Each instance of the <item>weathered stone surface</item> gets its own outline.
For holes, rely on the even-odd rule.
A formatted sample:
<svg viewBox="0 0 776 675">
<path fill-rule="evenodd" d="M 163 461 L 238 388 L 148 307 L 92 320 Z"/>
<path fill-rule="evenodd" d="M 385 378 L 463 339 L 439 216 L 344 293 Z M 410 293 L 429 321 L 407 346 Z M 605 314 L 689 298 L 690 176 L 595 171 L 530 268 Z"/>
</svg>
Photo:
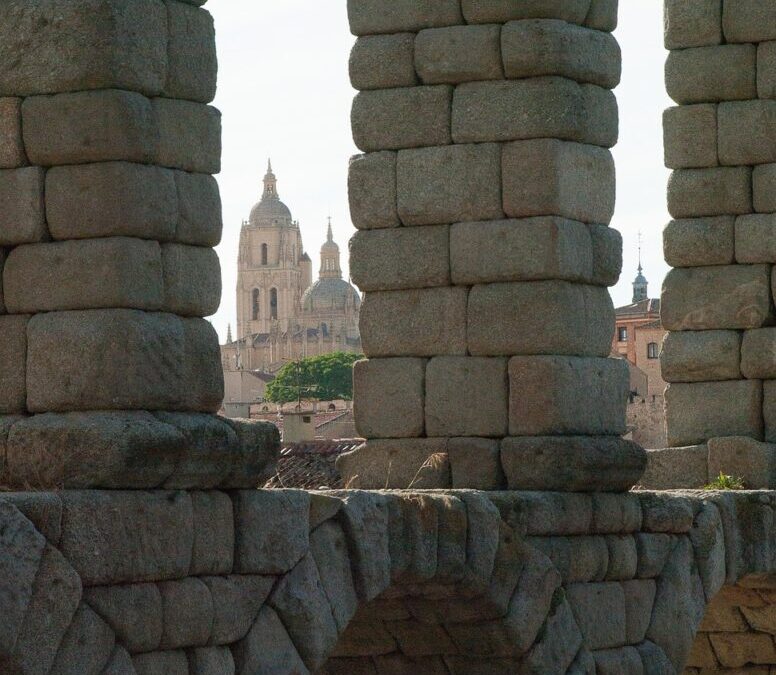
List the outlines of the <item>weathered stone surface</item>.
<svg viewBox="0 0 776 675">
<path fill-rule="evenodd" d="M 418 33 L 414 46 L 415 69 L 423 82 L 427 84 L 449 83 L 456 84 L 463 82 L 499 79 L 503 77 L 500 43 L 501 30 L 500 26 L 491 25 L 487 26 L 457 26 L 424 30 Z"/>
<path fill-rule="evenodd" d="M 234 552 L 234 522 L 232 501 L 226 493 L 211 490 L 190 492 L 193 510 L 193 524 L 194 538 L 189 575 L 196 576 L 226 574 L 232 572 Z"/>
<path fill-rule="evenodd" d="M 213 621 L 210 636 L 210 644 L 227 645 L 241 640 L 248 634 L 275 582 L 275 577 L 251 575 L 231 575 L 200 578 L 209 587 L 213 601 Z"/>
<path fill-rule="evenodd" d="M 765 443 L 746 437 L 729 436 L 710 439 L 708 443 L 709 453 L 709 476 L 713 478 L 722 474 L 740 477 L 747 489 L 755 490 L 760 489 L 772 489 L 776 484 L 776 445 L 769 443 Z M 766 415 L 766 424 L 771 421 Z"/>
<path fill-rule="evenodd" d="M 636 545 L 634 539 L 631 535 L 609 535 L 604 537 L 606 546 L 609 554 L 609 563 L 606 573 L 605 579 L 608 581 L 623 581 L 632 579 L 636 576 L 638 561 Z"/>
<path fill-rule="evenodd" d="M 1 91 L 5 94 L 24 95 L 111 88 L 134 90 L 152 94 L 161 92 L 167 66 L 167 37 L 165 8 L 160 0 L 146 0 L 130 5 L 112 0 L 101 2 L 86 0 L 67 2 L 49 0 L 32 6 L 26 3 L 14 1 L 3 6 L 0 60 L 4 65 L 0 69 Z M 36 44 L 36 49 L 28 50 L 30 42 Z"/>
<path fill-rule="evenodd" d="M 309 526 L 311 531 L 328 520 L 335 517 L 342 509 L 343 504 L 340 499 L 318 492 L 310 493 L 310 505 Z"/>
<path fill-rule="evenodd" d="M 456 87 L 452 105 L 452 140 L 459 143 L 520 140 L 538 138 L 554 138 L 609 147 L 616 143 L 618 134 L 618 119 L 616 99 L 612 93 L 595 85 L 582 85 L 563 77 L 533 77 L 528 79 L 465 83 Z"/>
<path fill-rule="evenodd" d="M 546 555 L 561 575 L 564 584 L 581 582 L 602 581 L 606 574 L 609 561 L 609 554 L 606 542 L 604 537 L 577 536 L 579 537 L 529 537 L 526 542 Z"/>
<path fill-rule="evenodd" d="M 81 491 L 64 491 L 63 496 L 63 528 L 60 549 L 79 574 L 85 586 L 159 580 L 185 577 L 189 571 L 193 541 L 193 511 L 189 495 L 183 492 Z"/>
<path fill-rule="evenodd" d="M 59 94 L 51 96 L 32 96 L 25 99 L 22 105 L 23 131 L 25 145 L 30 161 L 44 166 L 120 160 L 148 163 L 153 162 L 160 135 L 155 113 L 150 100 L 137 93 L 117 90 L 102 90 Z"/>
<path fill-rule="evenodd" d="M 175 238 L 181 243 L 202 246 L 216 246 L 220 243 L 223 225 L 221 210 L 221 202 L 218 184 L 213 176 L 206 174 L 198 174 L 181 171 L 173 171 L 177 194 L 178 212 L 178 219 Z"/>
<path fill-rule="evenodd" d="M 566 589 L 566 596 L 585 640 L 591 649 L 605 649 L 624 644 L 626 637 L 626 625 L 625 596 L 621 585 L 617 583 L 589 583 L 587 584 L 571 584 Z"/>
<path fill-rule="evenodd" d="M 728 668 L 741 668 L 748 664 L 772 664 L 776 659 L 776 649 L 771 636 L 761 633 L 751 633 L 735 634 L 719 633 L 710 635 L 710 639 L 715 652 L 718 656 L 721 666 Z"/>
<path fill-rule="evenodd" d="M 670 50 L 721 44 L 722 40 L 722 4 L 716 0 L 695 0 L 691 2 L 684 2 L 680 0 L 667 0 L 664 5 L 664 42 L 665 48 Z"/>
<path fill-rule="evenodd" d="M 708 483 L 708 447 L 704 445 L 647 450 L 647 466 L 639 484 L 646 489 L 657 490 L 677 489 L 684 488 L 697 489 Z"/>
<path fill-rule="evenodd" d="M 21 105 L 22 99 L 13 97 L 1 97 L 0 102 L 0 168 L 5 169 L 20 167 L 27 163 L 26 156 L 23 145 L 21 127 Z"/>
<path fill-rule="evenodd" d="M 766 164 L 754 167 L 752 176 L 753 180 L 753 189 L 754 211 L 761 213 L 771 213 L 776 211 L 776 164 Z"/>
<path fill-rule="evenodd" d="M 700 218 L 673 220 L 667 225 L 663 232 L 664 257 L 667 263 L 673 267 L 687 267 L 721 265 L 728 265 L 735 262 L 735 218 L 728 216 L 710 218 Z"/>
<path fill-rule="evenodd" d="M 692 330 L 737 329 L 759 328 L 768 322 L 773 314 L 771 305 L 769 269 L 768 265 L 737 265 L 727 266 L 701 267 L 671 270 L 664 282 L 662 293 L 661 318 L 663 326 L 669 331 Z"/>
<path fill-rule="evenodd" d="M 115 644 L 115 635 L 109 626 L 91 609 L 86 605 L 82 603 L 78 608 L 67 631 L 63 637 L 50 672 L 53 675 L 65 675 L 88 674 L 99 675 L 107 665 L 113 653 Z"/>
<path fill-rule="evenodd" d="M 684 384 L 670 384 L 666 391 L 666 409 L 668 440 L 669 446 L 684 446 L 698 444 L 717 436 L 749 436 L 756 438 L 763 438 L 762 403 L 762 383 L 756 380 L 741 380 L 737 381 Z"/>
<path fill-rule="evenodd" d="M 348 189 L 351 220 L 357 229 L 373 229 L 385 227 L 396 227 L 400 225 L 397 210 L 396 175 L 396 153 L 385 151 L 351 157 L 348 174 Z"/>
<path fill-rule="evenodd" d="M 379 0 L 348 0 L 347 6 L 351 32 L 355 35 L 390 33 L 405 31 L 416 31 L 420 29 L 441 26 L 456 25 L 463 23 L 458 0 L 400 0 L 394 3 L 388 8 Z"/>
<path fill-rule="evenodd" d="M 452 89 L 448 86 L 418 86 L 360 92 L 354 99 L 351 114 L 351 124 L 355 146 L 365 152 L 450 144 L 450 124 Z"/>
<path fill-rule="evenodd" d="M 163 629 L 160 647 L 165 650 L 189 647 L 204 646 L 209 640 L 213 622 L 213 601 L 209 587 L 196 577 L 190 577 L 180 580 L 158 583 L 162 601 Z"/>
<path fill-rule="evenodd" d="M 165 489 L 203 488 L 208 489 L 222 485 L 234 469 L 235 465 L 243 459 L 239 449 L 240 443 L 232 427 L 225 419 L 210 415 L 191 413 L 169 413 L 159 412 L 154 415 L 159 421 L 178 430 L 183 439 L 183 450 L 179 454 L 173 470 L 169 474 L 163 485 Z M 257 472 L 257 484 L 261 474 Z M 238 485 L 228 485 L 227 487 L 241 487 Z"/>
<path fill-rule="evenodd" d="M 254 489 L 259 485 L 263 485 L 276 471 L 276 464 L 280 451 L 280 434 L 278 428 L 274 424 L 243 419 L 223 418 L 226 423 L 230 425 L 237 435 L 238 439 L 238 453 L 231 472 L 228 477 L 219 485 L 224 488 L 231 488 Z"/>
<path fill-rule="evenodd" d="M 704 169 L 686 169 L 674 171 L 671 175 L 668 185 L 668 210 L 673 218 L 690 218 L 708 216 L 748 214 L 752 212 L 752 190 L 751 169 L 747 167 L 719 167 Z"/>
<path fill-rule="evenodd" d="M 656 583 L 650 579 L 645 580 L 636 579 L 621 582 L 625 600 L 626 630 L 626 644 L 637 644 L 643 641 L 651 619 L 653 605 L 656 592 Z"/>
<path fill-rule="evenodd" d="M 310 542 L 312 556 L 317 567 L 322 588 L 327 598 L 339 632 L 343 632 L 357 611 L 358 601 L 352 574 L 347 542 L 343 529 L 340 525 L 331 520 L 324 523 L 311 533 Z"/>
<path fill-rule="evenodd" d="M 218 256 L 212 248 L 169 243 L 162 246 L 161 255 L 163 270 L 164 293 L 163 310 L 183 316 L 206 317 L 215 314 L 220 303 L 221 291 L 221 270 Z"/>
<path fill-rule="evenodd" d="M 646 640 L 635 647 L 641 656 L 644 667 L 644 675 L 668 675 L 674 671 L 674 668 L 663 650 L 659 646 L 648 640 Z"/>
<path fill-rule="evenodd" d="M 463 0 L 462 7 L 464 17 L 468 23 L 501 23 L 512 20 L 543 18 L 551 18 L 579 24 L 584 22 L 591 4 L 589 0 L 533 0 L 529 2 L 516 3 L 509 0 Z"/>
<path fill-rule="evenodd" d="M 3 290 L 2 275 L 3 269 L 7 255 L 6 249 L 0 248 L 0 315 L 5 314 L 6 310 L 4 302 Z"/>
<path fill-rule="evenodd" d="M 636 533 L 634 537 L 637 545 L 638 562 L 637 575 L 638 579 L 653 579 L 660 574 L 674 544 L 674 539 L 671 535 L 664 533 Z"/>
<path fill-rule="evenodd" d="M 2 499 L 7 502 L 14 505 L 35 527 L 46 539 L 52 546 L 57 546 L 61 535 L 62 515 L 62 504 L 60 496 L 54 492 L 37 492 L 33 491 L 23 492 L 14 491 L 3 494 Z M 0 437 L 2 437 L 4 424 L 0 417 Z"/>
<path fill-rule="evenodd" d="M 758 44 L 757 59 L 758 66 L 757 75 L 757 83 L 758 97 L 761 99 L 772 99 L 776 98 L 776 42 L 771 41 Z"/>
<path fill-rule="evenodd" d="M 506 483 L 500 460 L 500 444 L 496 439 L 476 438 L 453 438 L 448 441 L 448 451 L 453 489 L 460 489 L 464 488 L 489 491 L 505 489 Z"/>
<path fill-rule="evenodd" d="M 642 505 L 643 519 L 642 528 L 644 532 L 679 534 L 689 532 L 692 526 L 694 517 L 693 504 L 688 498 L 676 495 L 656 493 L 642 492 L 639 495 Z"/>
<path fill-rule="evenodd" d="M 551 356 L 512 357 L 509 362 L 509 433 L 514 436 L 591 435 L 621 435 L 625 433 L 625 411 L 629 386 L 627 365 L 621 359 L 597 359 Z"/>
<path fill-rule="evenodd" d="M 707 602 L 714 597 L 726 581 L 726 548 L 721 517 L 718 508 L 713 504 L 707 502 L 702 504 L 689 534 Z M 710 470 L 715 453 L 712 442 L 710 442 Z"/>
<path fill-rule="evenodd" d="M 152 583 L 108 586 L 97 586 L 84 589 L 84 600 L 113 630 L 119 643 L 123 645 L 132 653 L 152 651 L 158 649 L 161 640 L 163 628 L 162 599 L 158 586 Z"/>
<path fill-rule="evenodd" d="M 25 412 L 27 391 L 25 366 L 27 350 L 27 336 L 26 332 L 29 316 L 0 316 L 0 332 L 4 338 L 0 342 L 0 414 L 15 414 Z"/>
<path fill-rule="evenodd" d="M 450 271 L 455 284 L 472 284 L 503 281 L 526 281 L 556 279 L 575 281 L 590 281 L 593 275 L 594 259 L 592 238 L 588 228 L 579 222 L 553 217 L 526 218 L 528 219 L 457 223 L 450 228 Z M 525 255 L 526 250 L 532 250 L 532 255 Z"/>
<path fill-rule="evenodd" d="M 174 650 L 172 651 L 160 651 L 136 655 L 132 657 L 133 665 L 137 675 L 188 675 L 189 671 L 188 660 L 186 654 L 183 650 Z"/>
<path fill-rule="evenodd" d="M 750 99 L 757 97 L 756 82 L 756 47 L 752 45 L 731 45 L 727 44 L 671 51 L 666 62 L 665 73 L 667 93 L 676 103 L 683 104 Z"/>
<path fill-rule="evenodd" d="M 137 675 L 130 656 L 124 647 L 117 645 L 114 650 L 106 666 L 100 675 Z"/>
<path fill-rule="evenodd" d="M 350 268 L 353 281 L 362 292 L 419 288 L 450 285 L 450 229 L 445 225 L 422 227 L 396 228 L 357 232 L 350 241 Z"/>
<path fill-rule="evenodd" d="M 337 467 L 348 487 L 362 489 L 401 489 L 405 488 L 426 489 L 450 488 L 451 480 L 446 439 L 435 438 L 419 439 L 390 439 L 370 440 L 352 452 L 341 455 L 337 461 Z"/>
<path fill-rule="evenodd" d="M 259 613 L 256 621 L 247 636 L 232 648 L 237 673 L 265 672 L 274 675 L 280 675 L 284 672 L 292 672 L 301 675 L 309 675 L 309 672 L 276 612 L 270 606 L 264 606 Z"/>
<path fill-rule="evenodd" d="M 555 75 L 572 79 L 582 83 L 589 83 L 610 89 L 616 87 L 620 80 L 621 56 L 619 45 L 610 34 L 577 26 L 558 20 L 519 20 L 507 23 L 500 34 L 505 73 L 508 78 L 538 77 Z"/>
<path fill-rule="evenodd" d="M 427 435 L 444 437 L 463 436 L 501 437 L 507 433 L 508 421 L 508 402 L 507 359 L 496 358 L 441 356 L 430 359 L 426 368 L 425 395 L 425 423 Z M 472 407 L 466 402 L 476 400 L 478 405 Z"/>
<path fill-rule="evenodd" d="M 161 310 L 163 297 L 162 270 L 162 254 L 158 242 L 120 237 L 23 245 L 12 250 L 4 266 L 3 281 L 5 302 L 9 311 L 16 314 L 75 309 L 130 308 L 152 311 Z"/>
<path fill-rule="evenodd" d="M 774 21 L 776 21 L 776 14 L 770 5 L 760 3 L 756 0 L 742 0 L 735 3 L 725 1 L 722 19 L 725 38 L 728 42 L 757 42 L 776 39 L 776 30 L 774 30 Z"/>
<path fill-rule="evenodd" d="M 292 639 L 306 665 L 314 672 L 325 662 L 328 653 L 337 640 L 338 630 L 333 614 L 312 555 L 306 554 L 291 572 L 281 579 L 268 601 L 279 617 Z"/>
<path fill-rule="evenodd" d="M 211 174 L 220 173 L 221 141 L 221 113 L 214 107 L 177 99 L 157 98 L 152 101 L 153 115 L 157 130 L 158 138 L 153 161 L 160 165 L 192 172 Z"/>
<path fill-rule="evenodd" d="M 159 488 L 171 474 L 183 453 L 188 451 L 183 438 L 174 428 L 157 420 L 147 412 L 133 412 L 49 413 L 26 418 L 14 426 L 8 438 L 7 449 L 7 467 L 10 483 L 20 486 L 82 488 Z"/>
<path fill-rule="evenodd" d="M 765 428 L 765 440 L 770 443 L 776 443 L 776 387 L 771 381 L 767 380 L 763 383 L 763 412 Z"/>
<path fill-rule="evenodd" d="M 235 557 L 234 572 L 242 574 L 281 574 L 288 571 L 297 564 L 309 548 L 308 520 L 309 514 L 309 495 L 304 492 L 292 490 L 237 491 L 233 496 L 235 520 Z M 271 512 L 272 518 L 266 517 Z"/>
<path fill-rule="evenodd" d="M 557 281 L 502 283 L 476 286 L 469 292 L 467 337 L 469 352 L 474 355 L 513 355 L 558 354 L 596 356 L 609 356 L 614 322 L 612 300 L 604 288 Z M 502 318 L 495 326 L 493 320 L 497 316 Z"/>
<path fill-rule="evenodd" d="M 129 409 L 186 410 L 214 413 L 222 403 L 223 391 L 217 336 L 212 326 L 202 319 L 182 319 L 174 315 L 117 309 L 61 312 L 37 314 L 28 323 L 27 406 L 33 412 L 85 410 Z M 67 360 L 61 358 L 62 353 L 71 355 Z"/>
<path fill-rule="evenodd" d="M 357 432 L 365 438 L 389 438 L 422 436 L 424 429 L 425 364 L 423 359 L 406 358 L 361 360 L 354 364 L 353 374 L 354 390 L 356 394 L 353 410 Z"/>
<path fill-rule="evenodd" d="M 481 144 L 468 144 L 399 151 L 397 163 L 397 187 L 398 213 L 403 225 L 441 224 L 458 221 L 503 218 L 501 190 L 501 148 L 498 144 L 485 143 Z"/>
<path fill-rule="evenodd" d="M 600 675 L 643 675 L 643 666 L 641 657 L 636 648 L 628 646 L 615 649 L 601 650 L 594 653 L 596 672 Z"/>
<path fill-rule="evenodd" d="M 603 285 L 608 287 L 616 285 L 619 280 L 622 270 L 622 235 L 616 230 L 604 225 L 590 224 L 588 228 L 591 238 L 593 257 L 593 272 L 590 282 L 596 285 Z"/>
<path fill-rule="evenodd" d="M 0 170 L 0 245 L 11 246 L 42 241 L 47 238 L 47 231 L 44 212 L 44 171 L 38 167 L 23 167 L 25 168 Z"/>
<path fill-rule="evenodd" d="M 583 643 L 583 637 L 573 615 L 568 601 L 557 594 L 546 621 L 546 627 L 529 653 L 525 657 L 526 668 L 525 672 L 535 675 L 546 672 L 550 672 L 555 666 L 563 670 L 570 667 Z"/>
<path fill-rule="evenodd" d="M 617 495 L 605 494 L 593 494 L 592 499 L 592 521 L 590 527 L 591 532 L 599 534 L 612 534 L 635 533 L 640 529 L 642 517 L 641 507 L 637 496 L 633 494 Z"/>
<path fill-rule="evenodd" d="M 776 101 L 762 100 L 722 103 L 718 109 L 719 139 L 719 162 L 724 165 L 763 164 L 776 161 L 776 142 L 772 139 L 776 129 Z"/>
<path fill-rule="evenodd" d="M 710 330 L 706 331 L 686 331 L 670 332 L 664 340 L 661 356 L 661 370 L 663 379 L 667 382 L 697 382 L 741 379 L 741 333 L 730 330 Z"/>
<path fill-rule="evenodd" d="M 595 30 L 611 32 L 616 29 L 618 22 L 618 0 L 591 0 L 590 7 L 584 25 Z"/>
<path fill-rule="evenodd" d="M 358 38 L 352 48 L 349 60 L 349 72 L 351 84 L 356 90 L 379 89 L 416 86 L 418 79 L 414 65 L 414 51 L 415 35 L 411 33 L 397 33 L 390 35 L 370 35 Z"/>
<path fill-rule="evenodd" d="M 754 379 L 776 379 L 776 355 L 773 355 L 772 349 L 776 343 L 776 329 L 769 328 L 744 331 L 741 346 L 741 370 L 745 378 Z"/>
<path fill-rule="evenodd" d="M 718 165 L 717 138 L 717 106 L 713 104 L 701 104 L 671 107 L 665 110 L 663 117 L 663 126 L 665 157 L 665 165 L 671 169 L 713 167 Z"/>
<path fill-rule="evenodd" d="M 209 12 L 174 1 L 166 1 L 168 38 L 167 49 L 167 74 L 163 92 L 166 97 L 184 99 L 205 103 L 212 101 L 216 93 L 217 61 L 215 34 L 213 20 Z"/>
<path fill-rule="evenodd" d="M 365 293 L 360 314 L 360 329 L 364 353 L 369 357 L 407 356 L 421 357 L 442 354 L 464 354 L 466 350 L 466 308 L 468 289 L 461 287 L 439 288 Z M 434 323 L 429 324 L 428 317 L 435 317 Z"/>
<path fill-rule="evenodd" d="M 625 491 L 637 483 L 644 470 L 646 456 L 644 450 L 632 442 L 612 437 L 527 437 L 503 439 L 501 446 L 501 460 L 510 490 L 554 490 L 568 492 L 612 492 Z"/>
<path fill-rule="evenodd" d="M 776 607 L 772 603 L 762 607 L 741 607 L 741 611 L 746 619 L 747 623 L 755 630 L 766 633 L 774 634 L 774 618 L 776 614 Z"/>
<path fill-rule="evenodd" d="M 234 675 L 235 671 L 235 666 L 231 651 L 228 647 L 211 647 L 209 648 L 199 648 L 188 652 L 189 664 L 189 671 L 190 675 Z"/>
<path fill-rule="evenodd" d="M 177 197 L 173 173 L 162 168 L 126 162 L 100 162 L 102 163 L 54 167 L 46 173 L 46 219 L 53 239 L 80 239 L 94 237 L 131 236 L 165 241 L 174 239 L 177 216 Z"/>
<path fill-rule="evenodd" d="M 594 146 L 551 139 L 534 139 L 506 144 L 502 150 L 504 210 L 509 217 L 523 217 L 545 215 L 555 215 L 590 223 L 608 224 L 613 214 L 615 194 L 614 163 L 608 150 Z"/>
<path fill-rule="evenodd" d="M 36 578 L 47 544 L 44 538 L 16 507 L 4 499 L 0 499 L 0 521 L 2 525 L 0 532 L 0 569 L 2 573 L 0 577 L 0 607 L 4 620 L 4 627 L 0 639 L 0 665 L 10 666 L 3 657 L 11 653 L 18 638 L 34 591 Z"/>
</svg>

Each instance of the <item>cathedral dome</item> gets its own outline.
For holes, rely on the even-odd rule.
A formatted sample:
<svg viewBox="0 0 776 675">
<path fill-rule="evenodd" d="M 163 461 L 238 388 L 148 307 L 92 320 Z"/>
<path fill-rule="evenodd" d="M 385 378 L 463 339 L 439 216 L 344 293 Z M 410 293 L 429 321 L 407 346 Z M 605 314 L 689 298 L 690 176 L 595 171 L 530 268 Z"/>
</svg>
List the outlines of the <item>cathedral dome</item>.
<svg viewBox="0 0 776 675">
<path fill-rule="evenodd" d="M 277 192 L 277 181 L 269 160 L 267 172 L 263 180 L 264 188 L 262 199 L 252 208 L 249 219 L 249 225 L 256 227 L 289 226 L 293 224 L 291 211 L 280 199 Z"/>
<path fill-rule="evenodd" d="M 308 312 L 332 309 L 343 310 L 350 304 L 357 309 L 360 305 L 361 299 L 356 289 L 348 282 L 340 278 L 322 278 L 317 281 L 305 291 L 302 297 L 302 310 Z"/>
</svg>

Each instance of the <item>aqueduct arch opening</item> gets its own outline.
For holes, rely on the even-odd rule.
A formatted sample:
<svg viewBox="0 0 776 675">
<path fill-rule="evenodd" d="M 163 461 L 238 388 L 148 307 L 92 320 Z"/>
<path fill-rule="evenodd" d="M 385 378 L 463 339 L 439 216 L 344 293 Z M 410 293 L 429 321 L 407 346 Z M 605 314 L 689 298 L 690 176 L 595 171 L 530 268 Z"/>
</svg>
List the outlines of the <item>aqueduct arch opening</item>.
<svg viewBox="0 0 776 675">
<path fill-rule="evenodd" d="M 607 288 L 619 274 L 620 240 L 607 225 L 613 206 L 617 106 L 611 90 L 619 75 L 615 1 L 349 0 L 350 21 L 357 40 L 350 68 L 360 92 L 353 108 L 354 138 L 365 153 L 350 166 L 354 272 L 366 294 L 361 324 L 367 358 L 355 371 L 359 423 L 368 442 L 341 463 L 352 484 L 371 489 L 327 493 L 255 489 L 278 457 L 278 431 L 269 425 L 218 418 L 220 363 L 214 333 L 204 320 L 221 292 L 213 247 L 221 233 L 218 199 L 219 115 L 211 106 L 216 73 L 213 24 L 201 0 L 10 0 L 0 8 L 0 237 L 3 289 L 0 343 L 0 473 L 11 490 L 0 498 L 0 669 L 9 673 L 245 674 L 282 673 L 678 673 L 689 663 L 703 673 L 772 667 L 776 498 L 772 492 L 629 492 L 647 462 L 643 449 L 622 439 L 626 373 L 607 354 L 613 326 Z M 769 44 L 776 36 L 776 10 L 752 0 L 667 2 L 671 82 L 683 107 L 669 114 L 668 148 L 678 167 L 669 192 L 679 224 L 669 228 L 674 253 L 701 256 L 675 276 L 688 286 L 667 303 L 690 345 L 672 363 L 707 374 L 723 361 L 697 363 L 697 348 L 723 331 L 744 331 L 739 344 L 768 338 L 772 306 L 767 228 L 760 216 L 733 223 L 733 264 L 705 264 L 730 243 L 730 214 L 747 216 L 767 190 L 770 155 Z M 769 366 L 755 358 L 727 402 L 737 432 L 759 437 Z M 723 305 L 699 314 L 687 306 L 701 278 L 727 290 Z M 720 612 L 736 630 L 708 621 L 692 647 L 705 607 L 722 590 Z M 412 395 L 377 407 L 382 386 L 400 379 Z M 462 413 L 457 403 L 463 387 L 482 404 L 477 416 Z M 695 429 L 701 408 L 682 403 L 681 427 Z M 729 437 L 732 427 L 698 426 Z M 728 135 L 739 113 L 749 124 Z M 725 222 L 686 222 L 721 214 Z M 558 331 L 558 313 L 575 327 Z"/>
</svg>

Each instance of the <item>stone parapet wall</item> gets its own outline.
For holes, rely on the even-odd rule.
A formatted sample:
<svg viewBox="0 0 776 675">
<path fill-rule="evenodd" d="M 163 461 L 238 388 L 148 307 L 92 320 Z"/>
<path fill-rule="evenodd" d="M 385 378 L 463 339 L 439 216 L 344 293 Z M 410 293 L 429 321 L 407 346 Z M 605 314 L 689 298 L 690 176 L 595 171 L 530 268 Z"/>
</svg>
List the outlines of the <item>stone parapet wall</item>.
<svg viewBox="0 0 776 675">
<path fill-rule="evenodd" d="M 666 47 L 671 50 L 666 66 L 667 91 L 678 105 L 664 112 L 665 164 L 674 171 L 668 185 L 668 206 L 673 220 L 664 231 L 665 259 L 673 268 L 663 287 L 662 323 L 669 332 L 662 354 L 663 377 L 670 384 L 666 393 L 668 445 L 685 447 L 723 436 L 747 436 L 755 440 L 776 441 L 776 380 L 773 275 L 776 252 L 774 248 L 776 151 L 773 141 L 776 88 L 776 10 L 767 2 L 724 0 L 720 2 L 690 2 L 666 0 Z"/>
<path fill-rule="evenodd" d="M 636 493 L 620 495 L 453 491 L 398 492 L 204 491 L 68 491 L 57 493 L 5 493 L 0 500 L 0 557 L 5 572 L 0 579 L 0 669 L 5 673 L 63 673 L 200 675 L 340 673 L 407 674 L 537 673 L 675 673 L 702 651 L 692 640 L 709 601 L 719 596 L 713 607 L 745 592 L 734 584 L 765 585 L 774 566 L 773 495 L 766 493 Z M 758 590 L 759 605 L 735 601 L 764 619 L 765 633 L 772 630 L 773 595 Z M 708 611 L 704 625 L 714 634 L 727 631 L 713 627 L 717 609 Z M 758 649 L 757 663 L 776 663 Z"/>
<path fill-rule="evenodd" d="M 351 216 L 358 231 L 350 243 L 352 278 L 365 293 L 359 323 L 366 360 L 356 364 L 354 396 L 357 429 L 367 440 L 363 448 L 340 459 L 339 467 L 351 487 L 623 490 L 634 483 L 643 467 L 643 451 L 624 440 L 628 374 L 623 361 L 609 358 L 615 314 L 606 288 L 617 282 L 621 266 L 621 236 L 607 226 L 614 210 L 615 176 L 611 152 L 618 135 L 618 106 L 611 90 L 620 79 L 620 48 L 611 33 L 616 24 L 617 2 L 491 3 L 453 0 L 392 3 L 389 8 L 369 0 L 348 2 L 351 30 L 357 37 L 350 59 L 351 82 L 358 89 L 351 115 L 354 141 L 365 154 L 352 158 L 349 176 Z M 568 465 L 566 473 L 547 468 Z"/>
</svg>

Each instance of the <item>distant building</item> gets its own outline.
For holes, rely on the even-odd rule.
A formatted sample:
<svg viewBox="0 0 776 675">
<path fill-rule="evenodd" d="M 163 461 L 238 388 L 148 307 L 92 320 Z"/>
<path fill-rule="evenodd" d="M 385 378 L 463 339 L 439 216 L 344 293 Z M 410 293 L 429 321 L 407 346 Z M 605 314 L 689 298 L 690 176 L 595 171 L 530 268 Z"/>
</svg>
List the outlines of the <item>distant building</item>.
<svg viewBox="0 0 776 675">
<path fill-rule="evenodd" d="M 633 284 L 632 303 L 615 309 L 616 324 L 611 353 L 628 361 L 630 373 L 630 399 L 627 412 L 629 435 L 633 440 L 649 448 L 664 447 L 666 442 L 664 403 L 663 396 L 666 384 L 662 378 L 659 359 L 662 342 L 666 332 L 662 326 L 660 318 L 660 299 L 651 299 L 648 295 L 648 282 L 643 273 L 641 262 L 639 262 L 638 272 Z"/>
<path fill-rule="evenodd" d="M 320 251 L 320 268 L 318 281 L 312 281 L 312 261 L 304 249 L 299 223 L 293 219 L 290 209 L 280 200 L 277 189 L 277 180 L 270 163 L 265 177 L 262 197 L 242 224 L 238 254 L 237 311 L 237 332 L 234 340 L 230 328 L 226 344 L 221 347 L 222 363 L 225 375 L 225 406 L 262 401 L 266 384 L 286 362 L 339 351 L 361 353 L 361 344 L 358 323 L 361 298 L 355 287 L 342 277 L 339 246 L 334 242 L 329 219 L 327 238 Z"/>
</svg>

